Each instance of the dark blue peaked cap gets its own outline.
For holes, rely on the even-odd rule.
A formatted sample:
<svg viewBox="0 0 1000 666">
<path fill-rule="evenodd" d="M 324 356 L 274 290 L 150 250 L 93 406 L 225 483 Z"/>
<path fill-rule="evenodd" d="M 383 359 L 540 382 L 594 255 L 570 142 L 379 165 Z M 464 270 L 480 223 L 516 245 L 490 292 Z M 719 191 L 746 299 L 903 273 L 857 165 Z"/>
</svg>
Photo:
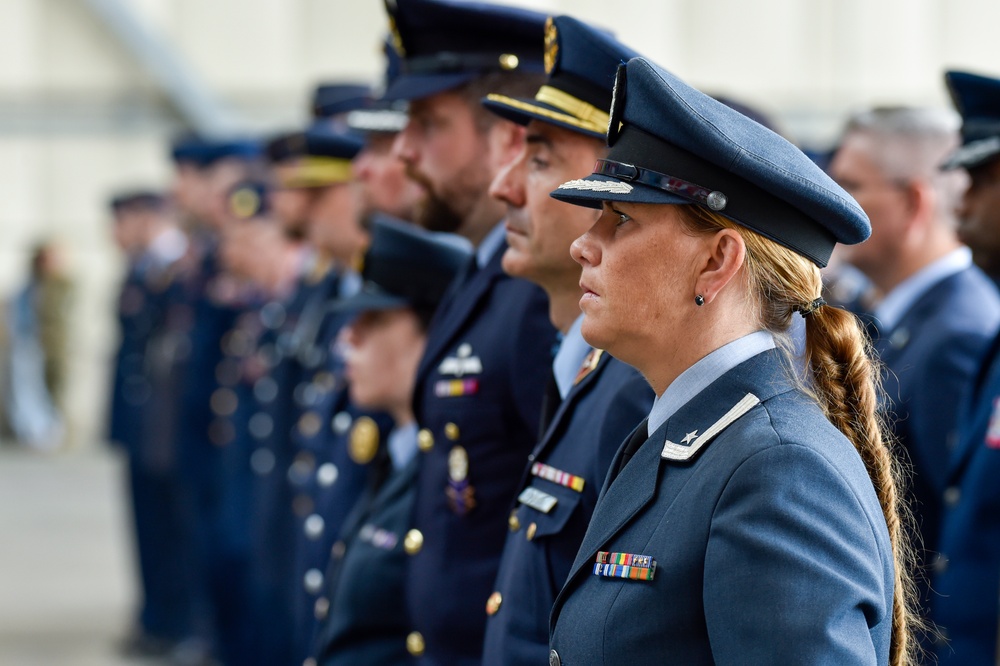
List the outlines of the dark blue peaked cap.
<svg viewBox="0 0 1000 666">
<path fill-rule="evenodd" d="M 952 154 L 942 168 L 971 168 L 984 164 L 1000 155 L 1000 80 L 966 72 L 950 71 L 945 73 L 945 80 L 955 106 L 963 118 L 961 130 L 963 145 Z"/>
<path fill-rule="evenodd" d="M 451 0 L 385 0 L 394 46 L 402 58 L 401 73 L 387 88 L 383 98 L 391 100 L 416 100 L 456 88 L 482 75 L 492 72 L 543 72 L 543 45 L 545 14 L 523 9 L 482 3 Z"/>
<path fill-rule="evenodd" d="M 620 69 L 615 88 L 608 139 L 611 148 L 607 159 L 599 160 L 591 177 L 564 183 L 551 196 L 581 206 L 600 207 L 602 201 L 665 204 L 700 204 L 793 250 L 822 267 L 826 265 L 836 242 L 854 244 L 867 239 L 872 228 L 859 204 L 797 148 L 772 131 L 679 80 L 676 76 L 642 58 L 636 58 Z"/>
<path fill-rule="evenodd" d="M 545 30 L 545 65 L 550 77 L 533 99 L 517 99 L 495 94 L 489 95 L 483 105 L 498 115 L 521 125 L 527 125 L 533 118 L 596 138 L 605 138 L 617 68 L 638 54 L 606 33 L 567 15 L 547 19 Z"/>
<path fill-rule="evenodd" d="M 375 214 L 371 226 L 371 242 L 365 254 L 362 272 L 363 286 L 357 294 L 336 304 L 333 308 L 339 311 L 364 311 L 409 307 L 432 311 L 440 303 L 457 274 L 470 260 L 471 250 L 455 241 L 453 236 L 428 232 L 413 225 L 382 214 Z"/>
<path fill-rule="evenodd" d="M 302 133 L 302 154 L 307 156 L 353 159 L 362 148 L 364 144 L 360 137 L 350 132 L 320 125 L 314 125 Z"/>
<path fill-rule="evenodd" d="M 360 109 L 369 107 L 373 101 L 373 94 L 370 86 L 358 83 L 325 83 L 317 86 L 314 92 L 312 103 L 313 114 L 315 118 L 328 118 Z"/>
<path fill-rule="evenodd" d="M 244 160 L 254 160 L 261 156 L 262 146 L 258 141 L 250 140 L 238 140 L 212 141 L 195 137 L 186 137 L 174 143 L 172 147 L 171 154 L 173 161 L 179 164 L 184 163 L 190 163 L 202 168 L 207 167 L 223 159 L 232 158 Z"/>
<path fill-rule="evenodd" d="M 355 110 L 349 113 L 346 120 L 348 127 L 352 130 L 367 134 L 372 132 L 395 133 L 403 129 L 407 121 L 406 102 L 402 100 L 390 100 L 382 99 L 379 91 L 374 102 L 368 108 Z M 386 64 L 380 91 L 385 91 L 400 75 L 402 64 L 402 59 L 394 47 L 392 35 L 387 35 L 383 43 L 383 50 L 386 60 Z"/>
</svg>

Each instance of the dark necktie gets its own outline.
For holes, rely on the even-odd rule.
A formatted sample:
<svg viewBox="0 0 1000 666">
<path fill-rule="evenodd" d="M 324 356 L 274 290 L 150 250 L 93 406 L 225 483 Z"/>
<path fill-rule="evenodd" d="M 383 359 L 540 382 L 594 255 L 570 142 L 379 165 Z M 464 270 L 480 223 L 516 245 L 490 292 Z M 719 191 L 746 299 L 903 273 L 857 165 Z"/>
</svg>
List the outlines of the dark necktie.
<svg viewBox="0 0 1000 666">
<path fill-rule="evenodd" d="M 624 469 L 626 465 L 645 442 L 649 439 L 647 430 L 648 426 L 648 419 L 644 419 L 634 432 L 628 441 L 625 443 L 619 465 L 615 475 L 616 477 Z"/>
<path fill-rule="evenodd" d="M 542 440 L 562 402 L 562 399 L 555 376 L 554 370 L 550 367 L 549 375 L 542 401 L 541 414 L 539 428 L 538 441 Z"/>
</svg>

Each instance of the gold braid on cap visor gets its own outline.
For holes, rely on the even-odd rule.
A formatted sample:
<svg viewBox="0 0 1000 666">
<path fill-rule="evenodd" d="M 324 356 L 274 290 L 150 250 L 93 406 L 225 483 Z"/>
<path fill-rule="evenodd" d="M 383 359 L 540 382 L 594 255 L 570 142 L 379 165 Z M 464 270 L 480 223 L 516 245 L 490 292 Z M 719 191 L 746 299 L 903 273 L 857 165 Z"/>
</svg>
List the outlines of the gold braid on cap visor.
<svg viewBox="0 0 1000 666">
<path fill-rule="evenodd" d="M 610 113 L 601 110 L 591 104 L 551 86 L 541 86 L 534 100 L 557 108 L 566 113 L 560 113 L 524 102 L 504 95 L 492 94 L 488 95 L 488 100 L 500 103 L 512 108 L 568 124 L 592 132 L 604 135 L 607 131 L 610 118 Z"/>
<path fill-rule="evenodd" d="M 353 179 L 351 161 L 343 158 L 311 157 L 305 157 L 289 168 L 287 172 L 279 172 L 278 178 L 280 186 L 284 188 L 308 188 L 321 187 L 348 182 Z"/>
</svg>

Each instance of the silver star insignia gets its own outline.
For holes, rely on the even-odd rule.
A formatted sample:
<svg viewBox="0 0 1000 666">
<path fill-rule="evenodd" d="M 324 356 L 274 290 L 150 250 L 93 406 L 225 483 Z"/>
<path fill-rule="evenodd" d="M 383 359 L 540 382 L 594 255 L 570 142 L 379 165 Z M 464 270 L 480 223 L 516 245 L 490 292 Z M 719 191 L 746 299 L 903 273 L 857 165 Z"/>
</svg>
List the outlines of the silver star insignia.
<svg viewBox="0 0 1000 666">
<path fill-rule="evenodd" d="M 697 437 L 698 431 L 696 430 L 686 434 L 686 436 L 681 440 L 683 444 L 689 444 Z"/>
</svg>

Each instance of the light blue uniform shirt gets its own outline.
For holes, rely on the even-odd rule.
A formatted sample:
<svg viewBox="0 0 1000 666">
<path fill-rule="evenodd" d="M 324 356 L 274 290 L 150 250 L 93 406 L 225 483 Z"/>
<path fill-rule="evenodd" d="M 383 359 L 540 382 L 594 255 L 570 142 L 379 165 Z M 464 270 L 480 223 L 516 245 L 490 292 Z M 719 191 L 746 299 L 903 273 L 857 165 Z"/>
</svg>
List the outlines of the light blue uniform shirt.
<svg viewBox="0 0 1000 666">
<path fill-rule="evenodd" d="M 506 237 L 506 223 L 503 219 L 487 234 L 476 249 L 476 260 L 478 268 L 482 269 L 489 261 L 498 248 L 502 245 Z"/>
<path fill-rule="evenodd" d="M 667 388 L 662 395 L 655 398 L 647 423 L 648 436 L 654 432 L 691 399 L 696 396 L 713 382 L 734 367 L 756 355 L 775 347 L 774 338 L 770 332 L 761 330 L 739 338 L 708 354 L 678 376 Z"/>
<path fill-rule="evenodd" d="M 891 331 L 920 297 L 940 281 L 970 267 L 972 263 L 971 249 L 965 247 L 961 247 L 936 260 L 902 282 L 888 293 L 875 308 L 873 314 L 883 331 Z"/>
<path fill-rule="evenodd" d="M 406 467 L 413 460 L 418 450 L 417 436 L 418 432 L 416 421 L 404 426 L 393 428 L 388 437 L 387 444 L 392 465 L 394 470 L 398 471 Z"/>
<path fill-rule="evenodd" d="M 553 372 L 561 398 L 565 399 L 573 384 L 584 360 L 593 348 L 584 339 L 580 331 L 584 315 L 581 313 L 564 336 L 553 361 Z"/>
</svg>

